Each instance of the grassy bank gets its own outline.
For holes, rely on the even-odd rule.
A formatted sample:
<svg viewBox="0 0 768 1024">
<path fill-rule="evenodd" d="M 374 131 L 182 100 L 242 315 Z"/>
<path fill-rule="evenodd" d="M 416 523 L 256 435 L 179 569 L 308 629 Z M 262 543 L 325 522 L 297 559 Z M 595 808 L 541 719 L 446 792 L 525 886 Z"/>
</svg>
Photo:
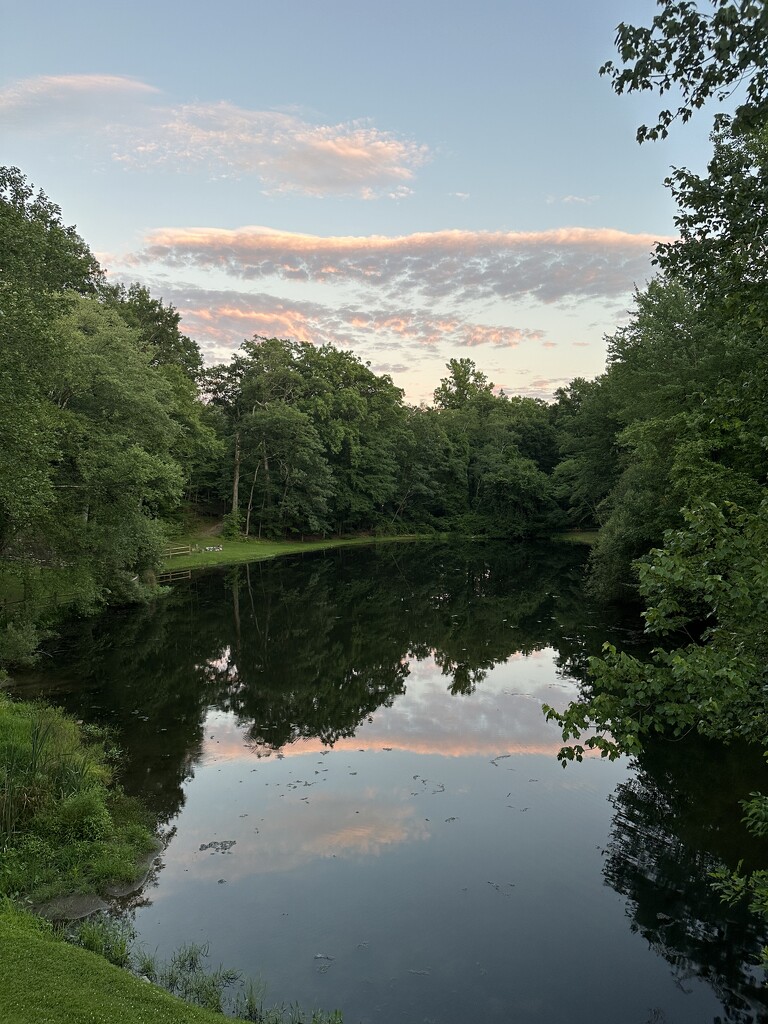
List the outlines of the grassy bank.
<svg viewBox="0 0 768 1024">
<path fill-rule="evenodd" d="M 173 537 L 172 547 L 189 547 L 191 552 L 164 558 L 160 572 L 166 572 L 263 560 L 280 556 L 342 547 L 368 545 L 381 542 L 392 542 L 418 539 L 414 536 L 335 538 L 331 539 L 304 541 L 274 541 L 250 539 L 229 539 L 196 530 Z"/>
<path fill-rule="evenodd" d="M 147 814 L 137 802 L 128 799 L 115 784 L 107 736 L 46 705 L 13 701 L 0 693 L 0 1019 L 6 1024 L 122 1024 L 127 1021 L 202 1024 L 222 1021 L 221 1008 L 258 1024 L 341 1024 L 340 1015 L 315 1013 L 308 1017 L 297 1008 L 264 1008 L 261 988 L 241 982 L 237 972 L 206 968 L 204 947 L 186 946 L 166 964 L 157 964 L 122 933 L 120 924 L 103 915 L 82 925 L 77 938 L 86 948 L 76 948 L 48 923 L 29 912 L 31 907 L 54 918 L 87 915 L 98 907 L 107 908 L 110 897 L 133 891 L 140 884 L 157 848 Z M 128 967 L 146 976 L 142 979 L 120 967 Z"/>
<path fill-rule="evenodd" d="M 37 704 L 15 703 L 0 693 L 0 896 L 14 896 L 35 904 L 69 894 L 108 893 L 114 886 L 129 886 L 141 873 L 138 865 L 153 849 L 155 841 L 144 811 L 113 784 L 111 763 L 103 735 L 94 730 L 85 730 L 60 710 Z"/>
<path fill-rule="evenodd" d="M 62 941 L 46 924 L 6 902 L 0 905 L 0 996 L 3 1024 L 153 1024 L 222 1024 L 223 1018 L 218 1014 L 190 1005 L 129 973 L 112 965 L 100 956 Z"/>
<path fill-rule="evenodd" d="M 557 539 L 574 543 L 580 543 L 589 545 L 593 545 L 597 541 L 598 534 L 598 530 L 572 530 L 557 535 Z"/>
</svg>

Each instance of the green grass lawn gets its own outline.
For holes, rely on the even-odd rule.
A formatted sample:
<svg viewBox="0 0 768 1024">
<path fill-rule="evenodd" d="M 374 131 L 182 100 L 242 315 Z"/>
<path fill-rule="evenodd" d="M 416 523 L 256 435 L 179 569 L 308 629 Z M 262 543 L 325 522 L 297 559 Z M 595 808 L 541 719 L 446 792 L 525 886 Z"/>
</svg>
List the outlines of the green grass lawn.
<svg viewBox="0 0 768 1024">
<path fill-rule="evenodd" d="M 261 560 L 289 554 L 329 549 L 344 546 L 367 545 L 385 541 L 411 540 L 415 537 L 399 537 L 387 538 L 365 537 L 303 541 L 274 541 L 251 539 L 228 539 L 194 531 L 175 536 L 171 542 L 172 546 L 190 546 L 192 553 L 165 557 L 160 572 L 174 572 L 180 570 Z M 222 549 L 205 551 L 206 547 Z"/>
<path fill-rule="evenodd" d="M 223 1024 L 223 1016 L 188 1004 L 160 989 L 109 963 L 102 957 L 58 939 L 46 925 L 31 915 L 17 910 L 8 903 L 0 903 L 0 1019 L 6 1024 L 159 1024 Z"/>
<path fill-rule="evenodd" d="M 575 530 L 559 534 L 557 539 L 568 541 L 575 543 L 582 543 L 590 545 L 594 544 L 598 535 L 598 530 Z"/>
</svg>

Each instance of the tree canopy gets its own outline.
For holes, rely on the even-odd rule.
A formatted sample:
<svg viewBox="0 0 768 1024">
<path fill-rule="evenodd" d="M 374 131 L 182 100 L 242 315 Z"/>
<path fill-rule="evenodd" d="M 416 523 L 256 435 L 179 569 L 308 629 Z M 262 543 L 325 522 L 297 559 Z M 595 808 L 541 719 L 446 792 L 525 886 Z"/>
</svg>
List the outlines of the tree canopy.
<svg viewBox="0 0 768 1024">
<path fill-rule="evenodd" d="M 609 76 L 616 93 L 654 91 L 661 97 L 671 92 L 680 94 L 678 104 L 660 111 L 655 125 L 641 125 L 637 130 L 638 142 L 666 137 L 673 122 L 678 119 L 684 123 L 712 97 L 723 101 L 744 84 L 747 99 L 736 110 L 736 124 L 739 130 L 751 130 L 763 122 L 768 112 L 768 13 L 763 0 L 712 0 L 703 3 L 696 0 L 658 0 L 659 13 L 653 18 L 650 26 L 635 26 L 622 22 L 617 28 L 615 40 L 621 66 L 609 60 L 602 65 L 600 73 Z"/>
</svg>

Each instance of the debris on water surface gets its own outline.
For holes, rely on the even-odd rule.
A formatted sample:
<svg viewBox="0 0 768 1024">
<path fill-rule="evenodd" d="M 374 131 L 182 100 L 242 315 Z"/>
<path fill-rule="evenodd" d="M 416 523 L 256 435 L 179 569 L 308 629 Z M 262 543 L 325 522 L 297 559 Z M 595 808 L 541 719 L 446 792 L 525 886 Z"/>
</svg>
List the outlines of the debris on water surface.
<svg viewBox="0 0 768 1024">
<path fill-rule="evenodd" d="M 450 817 L 446 819 L 445 820 L 446 823 L 450 823 L 455 821 L 459 819 L 456 817 Z"/>
<path fill-rule="evenodd" d="M 322 954 L 319 953 L 314 955 L 313 960 L 335 961 L 335 957 L 334 956 Z"/>
<path fill-rule="evenodd" d="M 226 879 L 221 878 L 221 879 L 218 880 L 217 884 L 222 885 L 222 884 L 226 884 Z"/>
<path fill-rule="evenodd" d="M 488 884 L 493 888 L 500 894 L 506 897 L 511 897 L 511 893 L 503 891 L 501 885 L 497 883 L 492 881 L 488 881 Z M 509 887 L 514 887 L 514 883 L 508 883 Z"/>
<path fill-rule="evenodd" d="M 489 763 L 497 767 L 499 761 L 511 757 L 511 754 L 501 754 L 503 755 L 498 755 L 493 759 L 491 759 Z"/>
<path fill-rule="evenodd" d="M 213 841 L 199 845 L 199 852 L 203 852 L 209 850 L 213 853 L 228 853 L 235 844 L 236 846 L 236 840 L 227 840 L 225 841 Z"/>
<path fill-rule="evenodd" d="M 431 969 L 421 970 L 409 969 L 408 973 L 412 975 L 423 976 L 429 976 L 431 973 Z"/>
<path fill-rule="evenodd" d="M 444 784 L 437 783 L 437 788 L 432 791 L 432 795 L 434 795 L 440 793 L 445 792 L 445 788 Z"/>
</svg>

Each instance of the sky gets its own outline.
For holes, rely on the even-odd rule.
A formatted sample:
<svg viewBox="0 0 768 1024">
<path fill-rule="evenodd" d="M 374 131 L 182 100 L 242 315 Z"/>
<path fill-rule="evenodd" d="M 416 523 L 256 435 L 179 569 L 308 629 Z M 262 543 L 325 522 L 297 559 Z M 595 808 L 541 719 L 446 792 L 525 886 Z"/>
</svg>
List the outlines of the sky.
<svg viewBox="0 0 768 1024">
<path fill-rule="evenodd" d="M 545 399 L 576 376 L 592 378 L 605 369 L 606 337 L 627 321 L 635 292 L 651 277 L 654 241 L 674 237 L 674 202 L 662 183 L 673 165 L 705 170 L 712 116 L 703 113 L 659 143 L 636 144 L 635 128 L 659 111 L 657 96 L 616 96 L 597 68 L 613 56 L 617 23 L 650 24 L 655 0 L 431 0 L 134 0 L 129 4 L 103 0 L 28 0 L 25 5 L 4 3 L 0 44 L 0 164 L 16 166 L 61 208 L 64 222 L 75 225 L 115 282 L 140 282 L 182 314 L 182 329 L 199 343 L 208 364 L 226 361 L 244 340 L 258 334 L 333 345 L 353 352 L 376 372 L 389 374 L 410 403 L 430 402 L 450 359 L 469 358 L 500 390 Z"/>
</svg>

